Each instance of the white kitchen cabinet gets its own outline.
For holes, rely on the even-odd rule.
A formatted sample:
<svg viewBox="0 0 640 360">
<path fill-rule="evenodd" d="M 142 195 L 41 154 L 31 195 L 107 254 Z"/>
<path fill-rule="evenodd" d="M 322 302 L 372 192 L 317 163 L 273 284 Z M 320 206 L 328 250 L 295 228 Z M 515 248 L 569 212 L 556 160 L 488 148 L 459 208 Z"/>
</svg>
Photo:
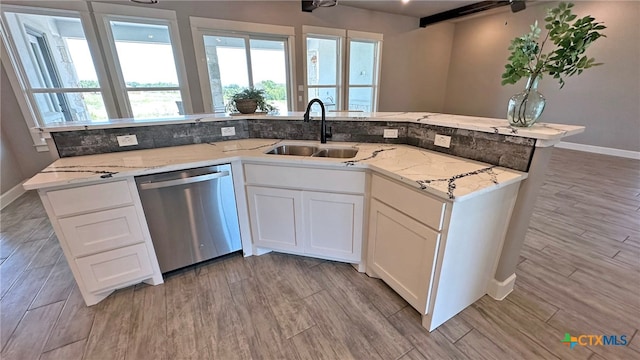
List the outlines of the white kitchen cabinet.
<svg viewBox="0 0 640 360">
<path fill-rule="evenodd" d="M 303 252 L 303 218 L 302 191 L 252 186 L 247 186 L 247 195 L 249 206 L 249 212 L 253 241 L 255 246 L 284 251 Z"/>
<path fill-rule="evenodd" d="M 421 311 L 426 314 L 429 295 L 435 265 L 440 234 L 421 223 L 399 211 L 376 200 L 372 200 L 370 208 L 369 249 L 369 259 L 366 266 L 374 273 L 382 279 L 416 309 L 422 309 Z"/>
<path fill-rule="evenodd" d="M 261 253 L 258 249 L 279 251 L 354 263 L 360 263 L 362 259 L 363 225 L 364 221 L 364 194 L 365 176 L 364 172 L 254 164 L 245 164 L 245 173 L 251 231 L 255 253 Z"/>
<path fill-rule="evenodd" d="M 155 285 L 163 282 L 133 177 L 122 180 L 112 181 L 89 185 L 50 190 L 39 190 L 40 196 L 75 279 L 87 305 L 96 304 L 117 289 L 143 281 Z"/>
<path fill-rule="evenodd" d="M 364 212 L 364 197 L 360 195 L 339 194 L 320 192 L 314 192 L 304 191 L 303 196 L 303 202 L 305 225 L 305 254 L 357 263 L 361 262 L 362 236 L 362 228 Z"/>
<path fill-rule="evenodd" d="M 382 279 L 422 315 L 422 325 L 431 331 L 487 293 L 489 282 L 493 277 L 511 213 L 517 195 L 518 183 L 507 186 L 459 201 L 445 201 L 418 189 L 383 176 L 373 175 L 371 183 L 371 204 L 369 214 L 368 250 L 366 271 L 370 276 Z"/>
</svg>

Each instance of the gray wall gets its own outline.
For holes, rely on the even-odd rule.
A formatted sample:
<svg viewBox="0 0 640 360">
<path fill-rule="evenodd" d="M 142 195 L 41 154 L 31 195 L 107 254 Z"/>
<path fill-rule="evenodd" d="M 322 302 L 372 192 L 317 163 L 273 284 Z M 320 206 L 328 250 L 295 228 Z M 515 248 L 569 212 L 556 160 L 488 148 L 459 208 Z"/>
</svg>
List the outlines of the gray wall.
<svg viewBox="0 0 640 360">
<path fill-rule="evenodd" d="M 608 27 L 604 32 L 608 37 L 599 40 L 589 48 L 587 54 L 605 65 L 586 70 L 582 75 L 568 78 L 565 87 L 560 90 L 557 82 L 549 77 L 543 78 L 539 89 L 547 99 L 547 106 L 540 121 L 587 126 L 585 133 L 567 138 L 569 142 L 634 151 L 640 151 L 640 1 L 581 1 L 576 3 L 575 12 L 580 16 L 592 15 Z M 536 6 L 529 6 L 527 10 L 514 14 L 507 12 L 456 23 L 444 112 L 449 113 L 505 118 L 507 102 L 510 96 L 524 89 L 526 79 L 515 85 L 500 86 L 500 77 L 508 56 L 507 48 L 511 39 L 528 31 L 528 27 L 535 20 L 543 21 L 546 8 L 557 3 L 547 3 Z"/>
<path fill-rule="evenodd" d="M 6 74 L 4 64 L 1 67 L 0 86 L 0 95 L 1 100 L 0 107 L 0 125 L 2 137 L 0 141 L 1 160 L 0 169 L 0 192 L 4 193 L 22 181 L 34 175 L 53 161 L 49 152 L 37 152 L 35 148 L 31 137 Z"/>
</svg>

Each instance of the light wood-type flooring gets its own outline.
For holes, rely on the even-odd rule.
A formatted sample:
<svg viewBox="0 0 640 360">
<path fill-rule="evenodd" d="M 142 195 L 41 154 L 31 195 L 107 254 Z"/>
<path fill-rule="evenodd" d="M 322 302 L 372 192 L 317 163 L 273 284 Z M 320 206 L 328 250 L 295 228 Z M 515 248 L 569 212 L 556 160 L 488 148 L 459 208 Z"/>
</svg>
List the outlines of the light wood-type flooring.
<svg viewBox="0 0 640 360">
<path fill-rule="evenodd" d="M 430 334 L 420 326 L 420 316 L 382 282 L 358 273 L 349 265 L 275 253 L 244 259 L 237 255 L 195 266 L 167 277 L 163 286 L 138 285 L 118 291 L 96 306 L 85 307 L 37 195 L 29 192 L 2 211 L 0 262 L 0 358 L 4 360 L 145 359 L 578 359 L 640 359 L 640 161 L 555 149 L 545 184 L 538 199 L 518 268 L 515 290 L 503 302 L 484 297 Z M 565 334 L 626 335 L 627 346 L 577 346 L 572 350 L 560 341 Z"/>
</svg>

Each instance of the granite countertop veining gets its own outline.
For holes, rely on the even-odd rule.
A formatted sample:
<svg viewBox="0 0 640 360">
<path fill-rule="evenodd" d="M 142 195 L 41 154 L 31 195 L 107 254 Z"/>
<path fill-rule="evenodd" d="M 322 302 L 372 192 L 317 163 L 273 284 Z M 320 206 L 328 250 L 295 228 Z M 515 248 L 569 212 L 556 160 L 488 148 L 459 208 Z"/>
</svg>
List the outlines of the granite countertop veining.
<svg viewBox="0 0 640 360">
<path fill-rule="evenodd" d="M 537 123 L 529 128 L 523 128 L 511 127 L 506 119 L 488 118 L 437 113 L 415 112 L 355 112 L 342 111 L 338 112 L 328 112 L 325 117 L 330 121 L 389 121 L 426 124 L 507 135 L 545 140 L 558 140 L 564 137 L 584 132 L 584 126 L 567 125 L 548 123 Z M 290 112 L 282 114 L 252 115 L 205 114 L 188 115 L 159 119 L 115 119 L 107 121 L 83 122 L 52 124 L 39 129 L 44 132 L 54 132 L 141 126 L 146 126 L 233 120 L 248 119 L 303 120 L 303 112 Z M 316 119 L 320 113 L 312 113 Z"/>
<path fill-rule="evenodd" d="M 317 166 L 338 169 L 367 168 L 391 177 L 445 199 L 458 200 L 479 194 L 523 180 L 527 177 L 526 173 L 484 163 L 405 145 L 357 143 L 328 143 L 326 147 L 346 146 L 359 148 L 358 154 L 352 159 L 323 158 L 295 156 L 269 155 L 264 153 L 279 143 L 297 143 L 321 145 L 316 141 L 283 141 L 275 139 L 246 139 L 204 144 L 200 144 L 62 158 L 58 160 L 24 183 L 24 188 L 28 190 L 49 188 L 74 184 L 91 183 L 105 179 L 121 178 L 205 166 L 239 160 L 257 162 L 266 162 L 279 165 Z"/>
</svg>

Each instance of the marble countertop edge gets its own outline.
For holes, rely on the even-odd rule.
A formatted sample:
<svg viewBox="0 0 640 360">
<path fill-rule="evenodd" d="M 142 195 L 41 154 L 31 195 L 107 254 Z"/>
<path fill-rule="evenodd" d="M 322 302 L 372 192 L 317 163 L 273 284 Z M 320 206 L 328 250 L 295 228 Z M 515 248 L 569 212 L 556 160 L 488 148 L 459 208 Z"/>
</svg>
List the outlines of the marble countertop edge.
<svg viewBox="0 0 640 360">
<path fill-rule="evenodd" d="M 501 119 L 448 114 L 421 112 L 377 112 L 373 113 L 359 112 L 330 112 L 325 115 L 329 121 L 390 121 L 412 123 L 418 123 L 469 130 L 545 140 L 554 140 L 584 132 L 584 126 L 568 125 L 549 123 L 537 123 L 529 128 L 518 128 L 509 126 L 507 120 Z M 300 121 L 303 117 L 303 112 L 289 112 L 285 114 L 240 115 L 218 114 L 197 114 L 155 119 L 117 119 L 101 122 L 80 122 L 72 125 L 66 124 L 53 124 L 49 126 L 35 129 L 45 133 L 131 127 L 184 124 L 208 122 L 230 121 L 248 119 L 258 119 Z M 320 113 L 312 113 L 312 120 L 319 120 Z"/>
<path fill-rule="evenodd" d="M 333 143 L 326 146 L 358 146 L 361 152 L 353 159 L 319 158 L 296 156 L 281 156 L 264 154 L 268 149 L 284 141 L 275 139 L 247 139 L 216 143 L 216 147 L 209 144 L 202 144 L 74 157 L 60 159 L 24 183 L 23 187 L 27 190 L 62 188 L 72 185 L 86 185 L 118 179 L 195 168 L 239 161 L 270 164 L 284 166 L 308 166 L 340 170 L 369 170 L 382 174 L 439 197 L 453 201 L 467 199 L 526 179 L 526 173 L 413 147 L 408 145 Z M 316 143 L 308 141 L 285 141 L 289 143 Z M 446 188 L 457 181 L 457 186 Z"/>
</svg>

